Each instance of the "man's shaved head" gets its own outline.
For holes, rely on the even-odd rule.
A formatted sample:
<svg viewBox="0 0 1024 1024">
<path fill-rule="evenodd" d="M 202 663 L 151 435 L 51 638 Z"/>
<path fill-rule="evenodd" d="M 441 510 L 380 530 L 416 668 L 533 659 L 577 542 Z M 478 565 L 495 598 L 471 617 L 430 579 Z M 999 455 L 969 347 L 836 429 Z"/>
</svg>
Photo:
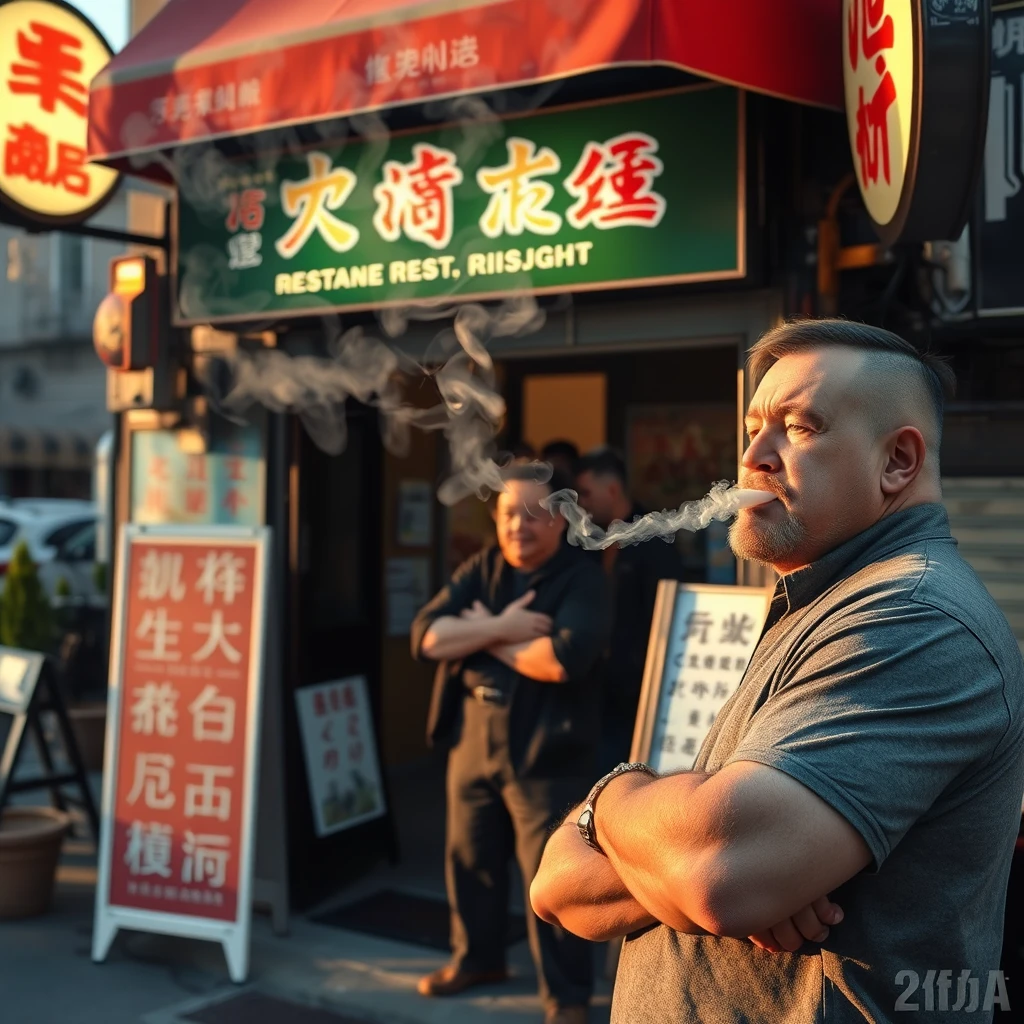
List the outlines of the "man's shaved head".
<svg viewBox="0 0 1024 1024">
<path fill-rule="evenodd" d="M 772 365 L 785 355 L 830 347 L 839 347 L 854 350 L 862 356 L 850 385 L 852 389 L 851 398 L 872 420 L 881 434 L 903 425 L 917 426 L 925 437 L 930 459 L 937 468 L 945 402 L 955 393 L 955 378 L 949 366 L 939 358 L 921 351 L 899 336 L 883 329 L 838 319 L 792 321 L 781 325 L 764 335 L 751 349 L 748 362 L 754 391 Z"/>
</svg>

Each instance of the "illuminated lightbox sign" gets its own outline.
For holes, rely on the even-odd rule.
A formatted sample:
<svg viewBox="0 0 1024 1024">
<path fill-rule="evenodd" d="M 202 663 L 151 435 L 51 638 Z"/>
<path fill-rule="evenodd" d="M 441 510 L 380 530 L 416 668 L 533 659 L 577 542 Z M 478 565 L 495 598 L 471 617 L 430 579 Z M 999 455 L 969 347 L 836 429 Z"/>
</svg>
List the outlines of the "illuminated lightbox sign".
<svg viewBox="0 0 1024 1024">
<path fill-rule="evenodd" d="M 958 238 L 968 219 L 983 155 L 988 89 L 989 4 L 980 0 L 843 0 L 842 54 L 847 119 L 854 166 L 863 201 L 881 240 L 888 244 Z"/>
<path fill-rule="evenodd" d="M 322 145 L 300 153 L 225 163 L 210 197 L 181 187 L 178 200 L 176 317 L 183 324 L 314 313 L 336 308 L 364 308 L 445 296 L 468 298 L 733 278 L 744 276 L 743 98 L 734 88 L 702 87 L 612 104 L 594 104 L 501 121 L 453 125 L 338 146 Z"/>
<path fill-rule="evenodd" d="M 82 221 L 96 213 L 109 198 L 120 179 L 118 173 L 105 167 L 87 163 L 88 89 L 91 79 L 110 61 L 112 50 L 90 22 L 68 5 L 47 0 L 0 0 L 0 202 L 12 212 L 16 222 L 26 220 L 58 227 Z"/>
</svg>

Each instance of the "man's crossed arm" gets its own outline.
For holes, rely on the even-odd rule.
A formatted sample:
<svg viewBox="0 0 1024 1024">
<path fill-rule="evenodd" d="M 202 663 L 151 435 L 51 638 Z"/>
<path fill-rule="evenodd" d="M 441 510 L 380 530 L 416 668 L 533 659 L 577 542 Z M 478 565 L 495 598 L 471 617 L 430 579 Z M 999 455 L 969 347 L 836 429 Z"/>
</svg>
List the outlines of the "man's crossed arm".
<svg viewBox="0 0 1024 1024">
<path fill-rule="evenodd" d="M 456 616 L 445 616 L 435 620 L 423 637 L 422 654 L 436 661 L 461 658 L 480 651 L 488 652 L 521 674 L 541 682 L 560 683 L 566 680 L 566 671 L 557 658 L 550 635 L 554 626 L 551 617 L 543 613 L 530 611 L 528 607 L 535 595 L 533 590 L 512 602 L 500 614 L 493 614 L 479 600 Z"/>
<path fill-rule="evenodd" d="M 863 840 L 847 821 L 813 792 L 784 773 L 753 762 L 734 762 L 713 775 L 687 773 L 655 779 L 633 772 L 614 779 L 598 797 L 595 815 L 596 835 L 605 855 L 586 846 L 573 827 L 578 810 L 551 836 L 530 894 L 534 909 L 544 919 L 597 942 L 659 922 L 681 932 L 749 938 L 769 950 L 797 949 L 804 939 L 821 941 L 842 914 L 825 896 L 867 866 L 872 858 Z"/>
</svg>

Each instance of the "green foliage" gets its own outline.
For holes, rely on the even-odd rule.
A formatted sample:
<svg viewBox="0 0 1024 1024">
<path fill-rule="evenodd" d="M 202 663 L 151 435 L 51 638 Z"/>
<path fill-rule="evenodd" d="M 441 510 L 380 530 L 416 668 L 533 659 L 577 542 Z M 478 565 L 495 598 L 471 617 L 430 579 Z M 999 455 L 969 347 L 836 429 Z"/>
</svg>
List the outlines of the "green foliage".
<svg viewBox="0 0 1024 1024">
<path fill-rule="evenodd" d="M 107 564 L 98 562 L 93 564 L 92 579 L 97 592 L 105 595 L 107 591 Z"/>
<path fill-rule="evenodd" d="M 67 598 L 72 596 L 72 589 L 69 581 L 63 575 L 57 578 L 55 585 L 55 596 L 59 598 Z"/>
<path fill-rule="evenodd" d="M 48 652 L 52 646 L 54 635 L 52 610 L 39 577 L 37 568 L 31 557 L 26 543 L 22 541 L 16 547 L 5 577 L 2 602 L 0 606 L 0 644 L 11 647 Z"/>
</svg>

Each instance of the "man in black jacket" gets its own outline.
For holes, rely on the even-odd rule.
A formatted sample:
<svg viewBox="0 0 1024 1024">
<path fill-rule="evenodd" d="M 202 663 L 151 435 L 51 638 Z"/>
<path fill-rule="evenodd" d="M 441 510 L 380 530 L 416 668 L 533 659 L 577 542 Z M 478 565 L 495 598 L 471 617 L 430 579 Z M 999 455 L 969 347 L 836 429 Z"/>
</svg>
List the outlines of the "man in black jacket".
<svg viewBox="0 0 1024 1024">
<path fill-rule="evenodd" d="M 652 541 L 624 548 L 613 546 L 601 553 L 610 588 L 613 618 L 604 667 L 604 700 L 598 770 L 602 773 L 629 759 L 658 584 L 661 579 L 683 580 L 684 569 L 681 556 L 673 544 Z M 628 491 L 625 464 L 612 449 L 603 448 L 584 456 L 576 464 L 576 485 L 580 505 L 589 512 L 597 524 L 605 529 L 615 520 L 630 522 L 647 511 L 632 500 Z"/>
<path fill-rule="evenodd" d="M 452 914 L 452 962 L 419 982 L 421 995 L 453 995 L 474 985 L 504 980 L 509 857 L 515 851 L 528 892 L 551 827 L 569 805 L 584 796 L 594 767 L 601 701 L 592 675 L 605 643 L 607 624 L 606 584 L 598 563 L 564 542 L 565 520 L 541 508 L 540 500 L 569 483 L 556 473 L 549 485 L 535 483 L 524 467 L 513 467 L 504 492 L 496 500 L 497 543 L 459 566 L 448 585 L 420 612 L 412 628 L 412 654 L 441 662 L 428 724 L 431 740 L 451 746 L 447 784 L 446 878 Z M 528 928 L 548 1024 L 583 1024 L 592 986 L 592 953 L 589 944 L 557 927 L 545 924 L 527 909 Z"/>
</svg>

